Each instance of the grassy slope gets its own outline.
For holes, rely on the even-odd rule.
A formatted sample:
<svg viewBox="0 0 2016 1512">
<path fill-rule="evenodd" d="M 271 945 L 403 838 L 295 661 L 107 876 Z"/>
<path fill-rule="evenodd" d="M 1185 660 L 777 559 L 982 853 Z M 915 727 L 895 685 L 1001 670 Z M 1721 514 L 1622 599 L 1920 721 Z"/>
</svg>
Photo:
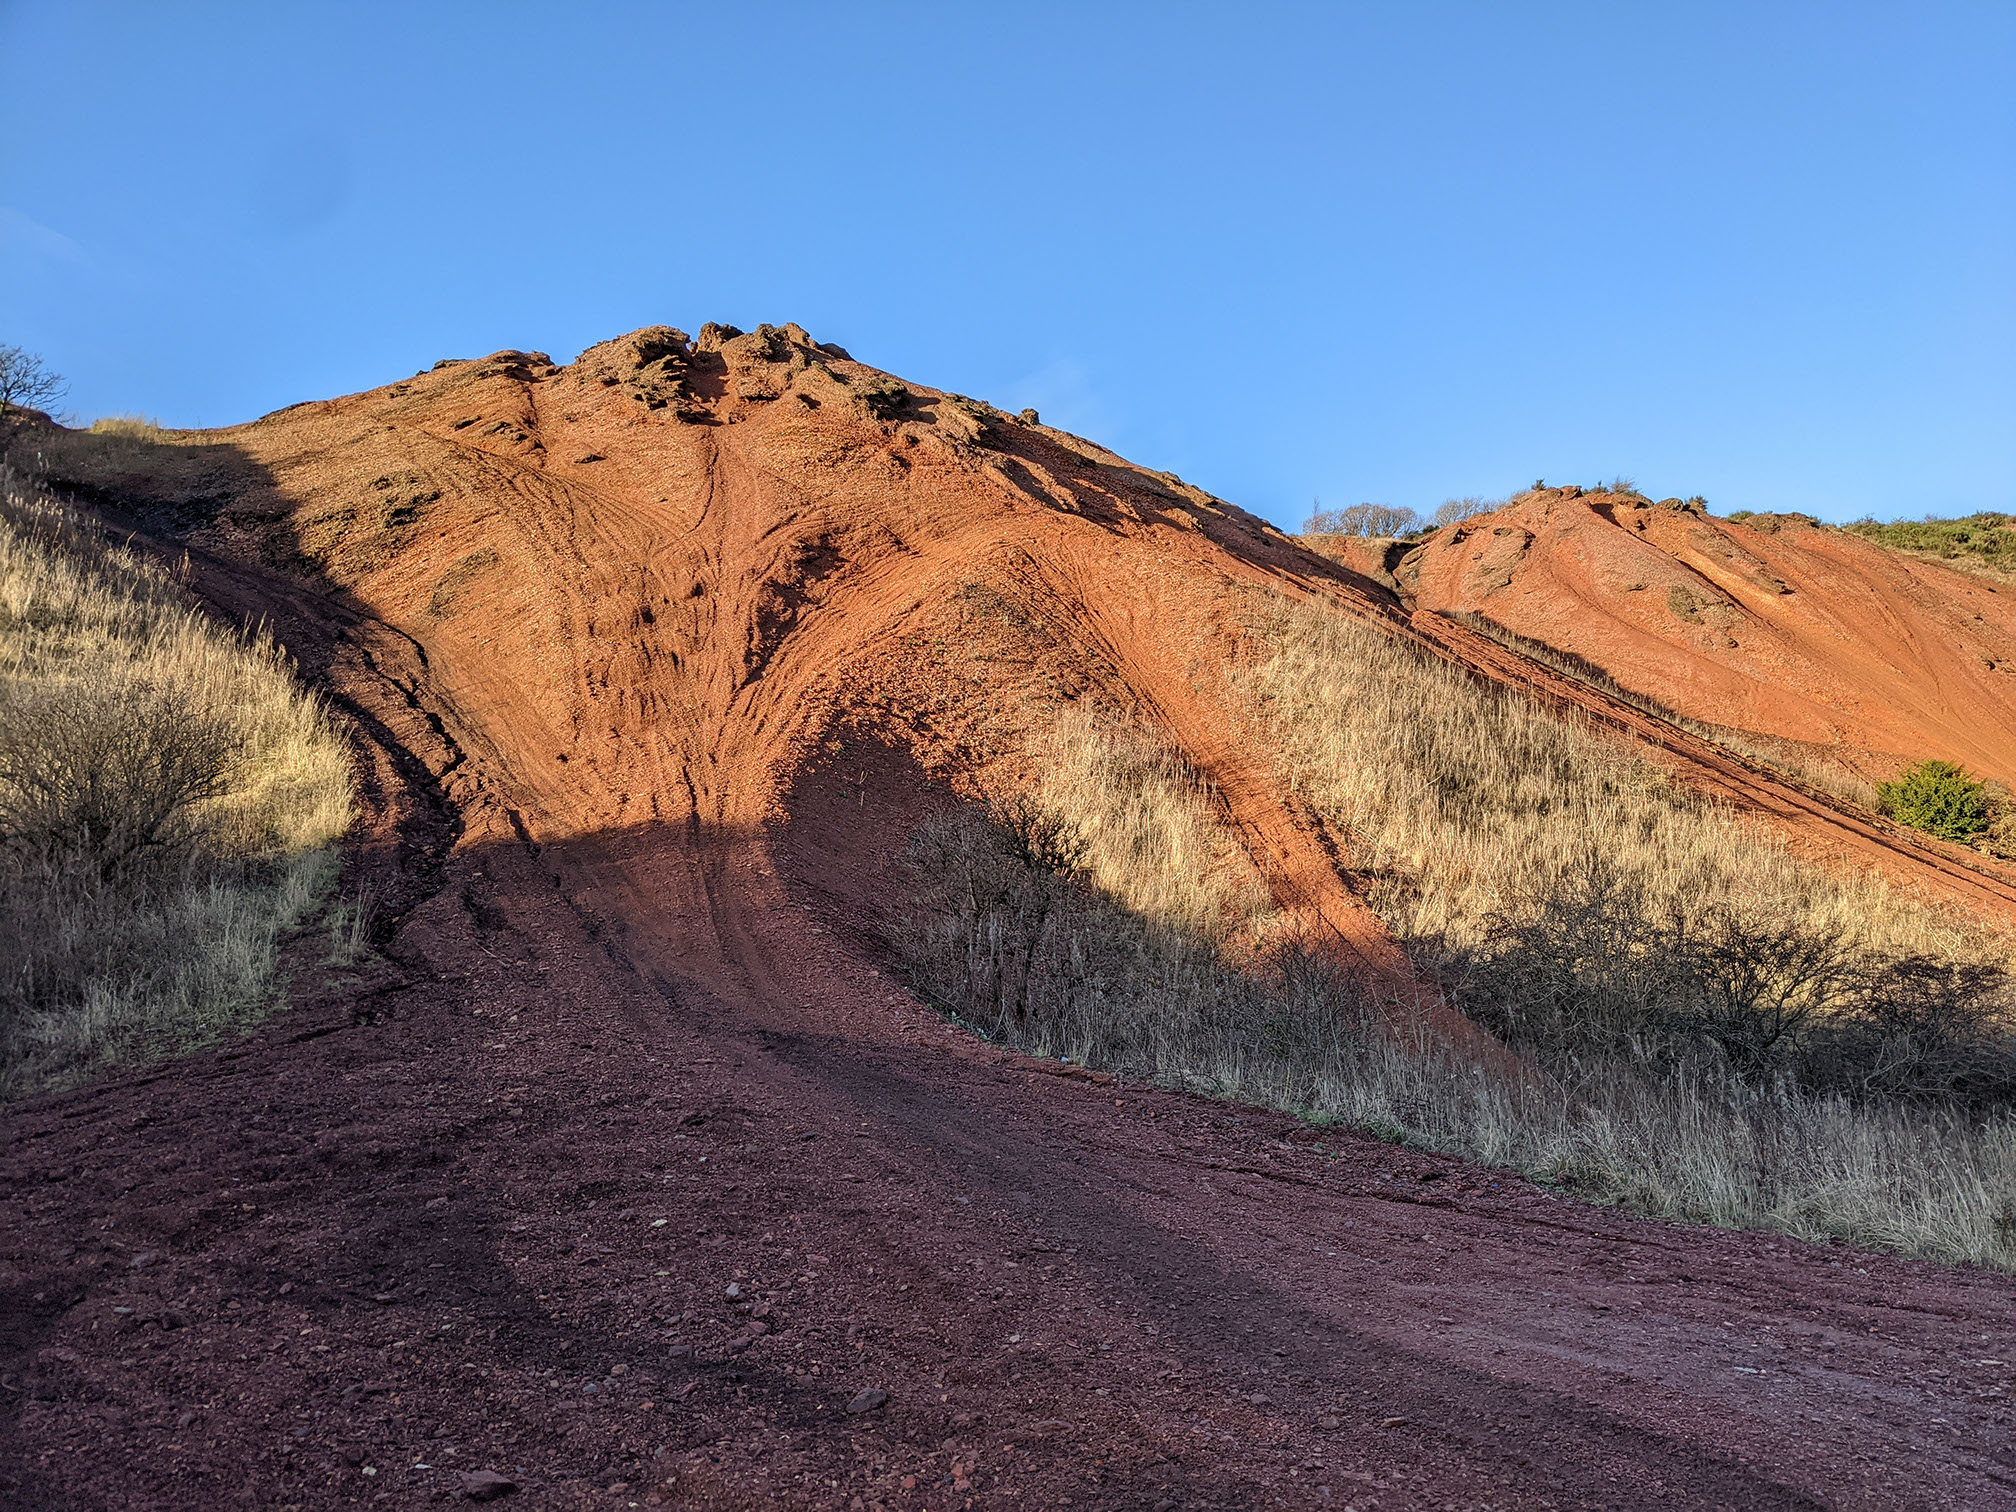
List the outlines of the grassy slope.
<svg viewBox="0 0 2016 1512">
<path fill-rule="evenodd" d="M 1052 813 L 1092 839 L 1080 874 L 1064 878 L 1027 865 L 998 823 L 951 819 L 920 836 L 912 861 L 922 904 L 906 952 L 922 986 L 987 1032 L 1032 1050 L 1265 1102 L 1552 1180 L 1656 1214 L 1876 1245 L 1940 1258 L 2016 1266 L 2016 1126 L 2005 1113 L 1969 1117 L 1908 1103 L 1803 1090 L 1787 1077 L 1738 1078 L 1706 1055 L 1588 1042 L 1540 1055 L 1551 1076 L 1537 1081 L 1487 1075 L 1379 1025 L 1393 1016 L 1290 942 L 1268 941 L 1264 912 L 1245 893 L 1203 792 L 1138 732 L 1088 723 L 1060 730 L 1041 795 Z M 1727 909 L 1804 937 L 1829 938 L 1865 973 L 1906 955 L 1993 966 L 2003 948 L 1871 881 L 1837 878 L 1800 864 L 1766 835 L 1681 791 L 1607 739 L 1355 622 L 1318 609 L 1279 607 L 1263 627 L 1268 652 L 1242 671 L 1259 735 L 1276 749 L 1283 777 L 1348 837 L 1386 923 L 1419 964 L 1466 1004 L 1477 970 L 1548 982 L 1574 1013 L 1607 1010 L 1674 933 L 1707 929 Z M 1560 927 L 1554 905 L 1586 896 L 1597 875 L 1612 902 Z M 1535 921 L 1518 957 L 1492 949 L 1510 921 Z M 1600 940 L 1571 937 L 1593 916 Z M 1990 1045 L 2007 1054 L 2007 1018 Z"/>
<path fill-rule="evenodd" d="M 353 812 L 347 756 L 320 703 L 300 688 L 284 655 L 268 642 L 237 637 L 213 623 L 157 564 L 102 538 L 88 523 L 17 475 L 0 474 L 0 937 L 0 1097 L 24 1094 L 211 1039 L 272 1005 L 278 940 L 324 899 L 334 877 L 334 846 Z M 104 820 L 84 817 L 132 798 L 177 740 L 223 753 L 213 774 L 129 859 L 107 861 Z"/>
<path fill-rule="evenodd" d="M 1867 519 L 1848 524 L 1846 530 L 1887 547 L 1939 559 L 1954 565 L 1988 568 L 2003 573 L 2016 573 L 2016 516 L 1985 511 L 1965 518 L 1883 522 Z"/>
</svg>

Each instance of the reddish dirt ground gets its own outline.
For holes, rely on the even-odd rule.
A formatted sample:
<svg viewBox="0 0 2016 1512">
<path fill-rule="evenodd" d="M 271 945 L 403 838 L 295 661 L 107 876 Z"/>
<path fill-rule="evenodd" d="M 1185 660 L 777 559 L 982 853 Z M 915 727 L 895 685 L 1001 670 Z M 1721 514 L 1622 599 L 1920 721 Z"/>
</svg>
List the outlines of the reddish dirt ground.
<svg viewBox="0 0 2016 1512">
<path fill-rule="evenodd" d="M 1619 1217 L 1488 1171 L 1001 1053 L 954 1031 L 906 994 L 877 951 L 893 849 L 919 813 L 1019 760 L 1012 735 L 1061 697 L 1101 699 L 1151 721 L 1213 781 L 1263 880 L 1369 970 L 1403 970 L 1318 829 L 1260 778 L 1216 674 L 1256 589 L 1316 595 L 1412 634 L 1392 601 L 1205 494 L 1062 434 L 884 378 L 791 329 L 683 343 L 645 331 L 561 367 L 510 353 L 174 446 L 56 457 L 60 482 L 184 534 L 200 589 L 225 614 L 268 620 L 355 727 L 365 810 L 347 880 L 380 900 L 380 955 L 347 977 L 299 942 L 292 1007 L 243 1044 L 0 1114 L 7 1245 L 0 1261 L 0 1504 L 30 1508 L 407 1506 L 466 1497 L 478 1471 L 513 1481 L 507 1504 L 537 1507 L 2005 1507 L 2016 1503 L 2009 1407 L 2016 1287 L 2005 1277 Z M 1935 890 L 1971 888 L 1872 833 L 1854 842 Z M 1792 794 L 1751 773 L 1760 809 Z M 1488 668 L 1495 645 L 1446 644 Z"/>
</svg>

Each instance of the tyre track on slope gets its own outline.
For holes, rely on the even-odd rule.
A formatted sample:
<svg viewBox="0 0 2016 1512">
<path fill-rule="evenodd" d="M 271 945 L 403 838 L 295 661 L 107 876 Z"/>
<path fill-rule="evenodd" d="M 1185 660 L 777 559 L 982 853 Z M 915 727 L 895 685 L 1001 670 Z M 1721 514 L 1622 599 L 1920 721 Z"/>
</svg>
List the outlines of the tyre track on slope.
<svg viewBox="0 0 2016 1512">
<path fill-rule="evenodd" d="M 2016 918 L 2016 883 L 1987 869 L 1962 862 L 1880 820 L 1861 817 L 1810 789 L 1510 650 L 1478 632 L 1427 610 L 1412 616 L 1412 629 L 1444 656 L 1496 681 L 1529 689 L 1556 706 L 1578 709 L 1602 725 L 1662 755 L 1688 785 L 1767 821 L 1794 841 L 1806 843 L 1836 865 L 1871 866 L 1905 887 L 1937 894 L 2006 926 Z"/>
</svg>

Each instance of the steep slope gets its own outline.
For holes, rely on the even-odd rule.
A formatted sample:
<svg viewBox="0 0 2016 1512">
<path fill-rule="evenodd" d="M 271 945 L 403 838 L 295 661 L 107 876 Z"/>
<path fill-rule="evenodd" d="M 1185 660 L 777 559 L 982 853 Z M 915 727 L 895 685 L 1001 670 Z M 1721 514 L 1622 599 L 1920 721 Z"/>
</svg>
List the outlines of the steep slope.
<svg viewBox="0 0 2016 1512">
<path fill-rule="evenodd" d="M 498 822 L 541 844 L 577 847 L 597 889 L 640 888 L 689 954 L 693 919 L 732 936 L 720 871 L 773 818 L 794 770 L 833 730 L 865 730 L 906 747 L 938 775 L 1013 782 L 1024 756 L 1018 736 L 1066 702 L 1087 701 L 1144 719 L 1206 778 L 1283 908 L 1359 966 L 1402 977 L 1406 966 L 1337 873 L 1327 839 L 1264 782 L 1239 740 L 1217 675 L 1248 589 L 1331 592 L 1363 613 L 1384 613 L 1370 597 L 1243 511 L 1060 432 L 874 372 L 789 326 L 740 335 L 709 326 L 696 342 L 658 328 L 592 349 L 567 369 L 520 352 L 450 364 L 379 391 L 291 409 L 193 448 L 165 448 L 92 485 L 176 519 L 200 545 L 318 572 L 425 653 L 426 680 L 461 745 L 481 752 Z M 650 853 L 611 862 L 607 836 Z"/>
<path fill-rule="evenodd" d="M 969 792 L 1027 781 L 1031 741 L 1066 702 L 1113 708 L 1149 728 L 1200 774 L 1276 904 L 1355 966 L 1401 981 L 1406 966 L 1338 871 L 1339 844 L 1261 769 L 1223 674 L 1255 591 L 1317 596 L 1408 635 L 1407 618 L 1373 581 L 1308 552 L 1237 508 L 1060 431 L 875 371 L 790 325 L 743 334 L 710 325 L 696 341 L 658 327 L 592 348 L 567 368 L 526 352 L 450 363 L 377 391 L 293 407 L 233 431 L 72 459 L 73 483 L 144 507 L 218 554 L 264 561 L 328 581 L 424 658 L 424 678 L 459 746 L 484 757 L 483 824 L 576 853 L 595 886 L 655 900 L 631 912 L 677 935 L 690 958 L 693 921 L 733 934 L 722 870 L 738 855 L 757 877 L 776 870 L 757 838 L 824 742 L 882 741 Z M 1865 542 L 1786 528 L 1745 561 L 1808 586 L 1786 595 L 1737 583 L 1734 529 L 1686 512 L 1557 493 L 1440 534 L 1400 569 L 1418 608 L 1481 606 L 1504 624 L 1561 643 L 1586 623 L 1618 623 L 1609 583 L 1619 558 L 1648 583 L 1691 570 L 1657 543 L 1688 553 L 1759 604 L 1756 630 L 1721 608 L 1633 634 L 1647 660 L 1617 665 L 1680 704 L 1803 739 L 1860 739 L 1910 750 L 1912 710 L 1925 704 L 1929 747 L 2001 771 L 2012 714 L 1995 671 L 1961 665 L 1960 649 L 2016 628 L 2002 594 L 1969 577 L 1948 605 Z M 1860 818 L 1845 851 L 1829 804 L 1720 753 L 1418 612 L 1414 632 L 1489 676 L 1533 682 L 1659 747 L 1685 780 L 1737 800 L 1814 849 L 1995 911 L 2016 892 Z M 848 858 L 829 857 L 822 882 L 870 874 L 895 837 L 861 832 Z M 1733 627 L 1760 649 L 1742 671 L 1692 643 Z M 1823 547 L 1854 558 L 1846 609 L 1832 608 L 1835 579 L 1813 565 Z M 1867 590 L 1901 628 L 1874 650 L 1858 593 Z M 1669 616 L 1664 579 L 1622 600 Z M 1752 701 L 1740 712 L 1695 696 L 1727 683 Z M 1766 683 L 1783 663 L 1793 691 L 1778 699 Z"/>
<path fill-rule="evenodd" d="M 1869 777 L 1889 777 L 1902 763 L 1933 756 L 1959 761 L 1985 776 L 2016 780 L 2016 587 L 1884 549 L 1849 533 L 1816 527 L 1797 516 L 1754 516 L 1740 523 L 1712 518 L 1697 506 L 1570 489 L 1535 490 L 1498 511 L 1440 531 L 1396 564 L 1395 582 L 1420 610 L 1477 612 L 1513 631 L 1596 663 L 1626 688 L 1650 694 L 1692 718 L 1821 747 Z"/>
</svg>

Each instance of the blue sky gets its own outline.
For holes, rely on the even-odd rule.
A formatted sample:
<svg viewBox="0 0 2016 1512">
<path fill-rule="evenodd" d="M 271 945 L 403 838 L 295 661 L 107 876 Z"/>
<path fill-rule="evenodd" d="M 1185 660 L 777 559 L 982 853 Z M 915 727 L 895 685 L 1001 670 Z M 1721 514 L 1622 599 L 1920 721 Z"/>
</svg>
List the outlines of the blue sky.
<svg viewBox="0 0 2016 1512">
<path fill-rule="evenodd" d="M 1623 473 L 1655 493 L 1705 494 L 1715 509 L 1803 509 L 1831 519 L 2016 507 L 2016 6 L 1923 4 L 847 5 L 108 5 L 0 0 L 0 340 L 32 348 L 69 377 L 76 416 L 140 412 L 174 425 L 220 425 L 507 346 L 572 354 L 641 324 L 797 322 L 902 376 L 1021 407 L 1292 525 L 1314 500 L 1410 505 Z"/>
</svg>

